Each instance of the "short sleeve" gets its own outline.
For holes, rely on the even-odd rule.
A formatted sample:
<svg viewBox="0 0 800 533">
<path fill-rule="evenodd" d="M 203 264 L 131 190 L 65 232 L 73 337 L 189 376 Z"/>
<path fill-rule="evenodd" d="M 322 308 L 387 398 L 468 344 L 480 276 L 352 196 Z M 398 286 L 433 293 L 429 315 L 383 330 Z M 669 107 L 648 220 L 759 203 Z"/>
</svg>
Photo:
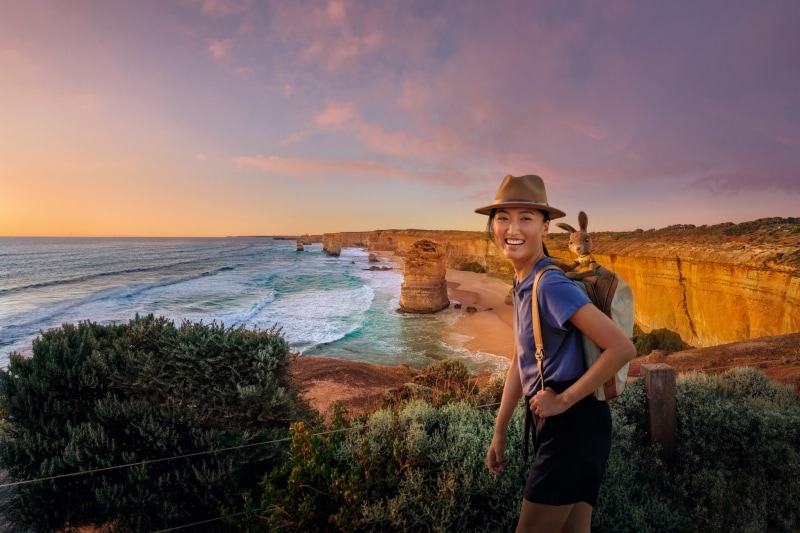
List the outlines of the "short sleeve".
<svg viewBox="0 0 800 533">
<path fill-rule="evenodd" d="M 539 300 L 543 315 L 556 321 L 551 325 L 563 329 L 575 312 L 591 301 L 577 286 L 574 282 L 559 272 L 553 271 L 548 271 L 541 277 L 539 289 Z"/>
</svg>

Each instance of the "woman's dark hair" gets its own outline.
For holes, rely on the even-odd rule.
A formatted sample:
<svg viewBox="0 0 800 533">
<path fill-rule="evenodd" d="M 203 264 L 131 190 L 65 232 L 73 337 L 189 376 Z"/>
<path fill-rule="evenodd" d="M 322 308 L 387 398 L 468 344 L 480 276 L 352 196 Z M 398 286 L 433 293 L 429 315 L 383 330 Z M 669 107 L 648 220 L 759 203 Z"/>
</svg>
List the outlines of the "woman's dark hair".
<svg viewBox="0 0 800 533">
<path fill-rule="evenodd" d="M 489 215 L 486 227 L 486 231 L 488 239 L 492 242 L 496 244 L 494 237 L 493 228 L 493 222 L 496 215 L 498 209 L 492 209 Z M 544 222 L 550 221 L 550 214 L 548 211 L 540 210 L 538 211 L 543 214 Z M 550 257 L 549 252 L 544 242 L 542 242 L 543 251 L 546 257 Z"/>
</svg>

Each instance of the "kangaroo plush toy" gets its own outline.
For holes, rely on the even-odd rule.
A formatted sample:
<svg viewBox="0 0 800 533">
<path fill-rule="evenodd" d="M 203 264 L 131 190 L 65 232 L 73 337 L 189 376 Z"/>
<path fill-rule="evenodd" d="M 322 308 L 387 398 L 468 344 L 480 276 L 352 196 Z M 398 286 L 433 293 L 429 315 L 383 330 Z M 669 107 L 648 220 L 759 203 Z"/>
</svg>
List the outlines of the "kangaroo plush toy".
<svg viewBox="0 0 800 533">
<path fill-rule="evenodd" d="M 598 266 L 594 258 L 591 253 L 592 243 L 591 235 L 587 232 L 588 224 L 588 217 L 585 212 L 581 211 L 578 213 L 579 230 L 577 230 L 570 225 L 565 223 L 556 223 L 558 227 L 570 233 L 569 248 L 577 257 L 572 264 L 567 264 L 561 263 L 559 266 L 564 269 L 568 278 L 575 280 L 597 275 Z"/>
</svg>

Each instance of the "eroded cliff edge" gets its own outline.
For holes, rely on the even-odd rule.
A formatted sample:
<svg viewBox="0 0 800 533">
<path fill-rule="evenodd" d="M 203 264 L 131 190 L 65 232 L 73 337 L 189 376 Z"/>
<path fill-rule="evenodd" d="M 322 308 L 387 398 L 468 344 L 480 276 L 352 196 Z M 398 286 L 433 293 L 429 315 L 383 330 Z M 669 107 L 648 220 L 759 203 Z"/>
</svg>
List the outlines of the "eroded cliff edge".
<svg viewBox="0 0 800 533">
<path fill-rule="evenodd" d="M 690 345 L 704 347 L 762 337 L 800 332 L 800 218 L 771 218 L 744 223 L 694 227 L 689 225 L 674 226 L 657 230 L 593 233 L 593 253 L 599 263 L 617 272 L 626 279 L 633 289 L 636 300 L 636 322 L 645 331 L 662 328 L 677 332 Z M 442 247 L 448 269 L 481 269 L 510 283 L 512 272 L 507 262 L 483 232 L 414 230 L 410 229 L 324 234 L 323 249 L 337 255 L 342 247 L 362 247 L 377 251 L 389 251 L 401 256 L 417 241 L 428 238 Z M 551 234 L 545 239 L 551 254 L 564 260 L 571 260 L 567 246 L 567 234 L 551 227 Z"/>
</svg>

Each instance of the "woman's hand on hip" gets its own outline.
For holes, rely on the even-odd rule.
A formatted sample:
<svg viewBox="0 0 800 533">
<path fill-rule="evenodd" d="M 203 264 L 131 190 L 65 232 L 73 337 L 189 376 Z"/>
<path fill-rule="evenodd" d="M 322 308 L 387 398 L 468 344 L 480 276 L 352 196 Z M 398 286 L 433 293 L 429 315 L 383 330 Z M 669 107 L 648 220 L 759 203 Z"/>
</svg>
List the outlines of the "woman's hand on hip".
<svg viewBox="0 0 800 533">
<path fill-rule="evenodd" d="M 548 387 L 543 391 L 539 391 L 533 396 L 529 402 L 529 408 L 536 416 L 543 417 L 554 416 L 565 412 L 569 406 L 562 400 L 561 396 L 552 389 Z"/>
</svg>

